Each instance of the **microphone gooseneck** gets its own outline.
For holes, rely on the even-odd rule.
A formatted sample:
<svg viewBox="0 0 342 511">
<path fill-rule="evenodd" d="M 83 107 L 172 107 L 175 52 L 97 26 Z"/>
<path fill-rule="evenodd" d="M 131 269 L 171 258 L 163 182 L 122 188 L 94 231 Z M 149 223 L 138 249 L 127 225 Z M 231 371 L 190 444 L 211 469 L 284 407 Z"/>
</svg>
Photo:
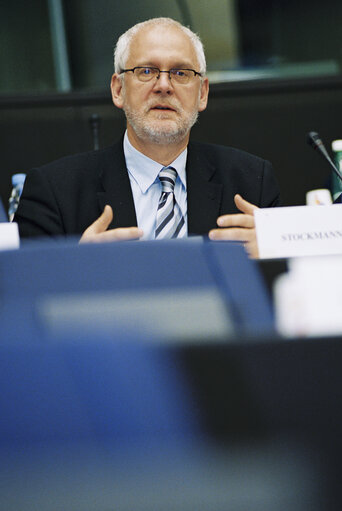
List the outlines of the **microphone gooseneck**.
<svg viewBox="0 0 342 511">
<path fill-rule="evenodd" d="M 93 142 L 93 149 L 98 151 L 99 147 L 99 134 L 100 118 L 98 114 L 92 114 L 89 119 L 90 127 L 92 132 Z"/>
<path fill-rule="evenodd" d="M 312 131 L 307 134 L 306 139 L 307 143 L 314 149 L 317 150 L 328 163 L 335 173 L 339 178 L 342 182 L 342 174 L 333 162 L 328 153 L 318 133 L 313 131 Z"/>
</svg>

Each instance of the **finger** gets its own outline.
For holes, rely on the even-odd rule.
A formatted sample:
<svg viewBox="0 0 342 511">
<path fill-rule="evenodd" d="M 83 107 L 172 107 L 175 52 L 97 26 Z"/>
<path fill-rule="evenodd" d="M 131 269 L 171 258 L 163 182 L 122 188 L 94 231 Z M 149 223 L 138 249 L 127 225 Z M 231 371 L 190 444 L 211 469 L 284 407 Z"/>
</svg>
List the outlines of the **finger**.
<svg viewBox="0 0 342 511">
<path fill-rule="evenodd" d="M 236 194 L 234 197 L 234 201 L 237 208 L 241 211 L 246 214 L 253 215 L 255 209 L 259 209 L 255 205 L 247 201 L 240 196 L 242 195 Z"/>
<path fill-rule="evenodd" d="M 140 228 L 136 227 L 130 227 L 128 228 L 120 228 L 112 229 L 108 231 L 97 233 L 89 234 L 81 239 L 81 242 L 99 243 L 106 242 L 118 241 L 133 240 L 141 238 L 143 236 L 143 232 Z"/>
<path fill-rule="evenodd" d="M 228 229 L 214 229 L 209 232 L 209 239 L 216 241 L 238 241 L 243 243 L 246 251 L 251 258 L 257 259 L 259 255 L 255 229 L 248 229 L 230 228 Z"/>
<path fill-rule="evenodd" d="M 112 221 L 113 219 L 113 212 L 111 206 L 107 205 L 106 205 L 102 214 L 88 227 L 87 232 L 91 234 L 95 234 L 105 232 Z"/>
<path fill-rule="evenodd" d="M 237 227 L 250 228 L 254 228 L 255 226 L 254 216 L 245 214 L 231 214 L 229 215 L 222 215 L 217 219 L 217 223 L 219 227 Z"/>
<path fill-rule="evenodd" d="M 227 229 L 214 229 L 209 232 L 209 238 L 212 240 L 218 240 L 250 242 L 254 241 L 256 238 L 255 229 L 235 228 L 229 228 Z"/>
<path fill-rule="evenodd" d="M 258 259 L 259 258 L 259 254 L 258 245 L 256 241 L 254 242 L 249 242 L 244 244 L 244 247 L 247 253 L 250 257 L 254 259 Z"/>
<path fill-rule="evenodd" d="M 128 228 L 117 228 L 103 233 L 106 237 L 110 238 L 113 240 L 129 240 L 138 239 L 142 237 L 143 235 L 143 230 L 137 227 L 130 227 Z"/>
</svg>

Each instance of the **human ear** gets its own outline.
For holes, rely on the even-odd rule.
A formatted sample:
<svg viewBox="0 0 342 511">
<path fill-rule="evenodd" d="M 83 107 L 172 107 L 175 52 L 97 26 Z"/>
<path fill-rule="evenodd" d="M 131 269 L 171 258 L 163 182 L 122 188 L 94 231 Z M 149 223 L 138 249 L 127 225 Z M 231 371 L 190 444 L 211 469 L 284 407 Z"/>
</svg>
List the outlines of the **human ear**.
<svg viewBox="0 0 342 511">
<path fill-rule="evenodd" d="M 201 112 L 206 109 L 207 104 L 208 100 L 209 88 L 209 81 L 207 77 L 205 77 L 202 81 L 201 85 L 200 96 L 199 102 L 198 111 Z"/>
<path fill-rule="evenodd" d="M 123 90 L 122 79 L 120 75 L 116 73 L 112 74 L 111 83 L 110 87 L 111 89 L 112 100 L 115 106 L 119 108 L 123 108 Z"/>
</svg>

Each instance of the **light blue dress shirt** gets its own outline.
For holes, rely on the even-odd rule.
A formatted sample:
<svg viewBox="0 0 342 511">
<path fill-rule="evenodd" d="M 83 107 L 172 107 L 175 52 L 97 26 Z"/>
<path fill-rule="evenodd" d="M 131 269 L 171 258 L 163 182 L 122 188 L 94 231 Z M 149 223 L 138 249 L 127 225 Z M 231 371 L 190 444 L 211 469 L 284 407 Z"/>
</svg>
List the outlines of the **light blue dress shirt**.
<svg viewBox="0 0 342 511">
<path fill-rule="evenodd" d="M 163 166 L 143 154 L 134 148 L 129 140 L 126 132 L 124 138 L 124 153 L 133 195 L 138 227 L 142 229 L 144 233 L 143 239 L 155 239 L 156 216 L 159 200 L 162 191 L 162 187 L 158 177 L 159 173 Z M 187 236 L 187 204 L 186 169 L 187 148 L 169 165 L 175 168 L 178 174 L 175 186 L 175 197 L 185 220 L 186 230 L 184 236 Z"/>
</svg>

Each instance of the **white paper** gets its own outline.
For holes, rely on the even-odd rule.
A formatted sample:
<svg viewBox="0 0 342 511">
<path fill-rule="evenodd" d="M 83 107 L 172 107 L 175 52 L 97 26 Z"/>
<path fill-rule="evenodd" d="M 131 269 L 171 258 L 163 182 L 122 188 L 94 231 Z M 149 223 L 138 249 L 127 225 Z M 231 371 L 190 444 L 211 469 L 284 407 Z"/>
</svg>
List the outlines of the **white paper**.
<svg viewBox="0 0 342 511">
<path fill-rule="evenodd" d="M 19 238 L 18 226 L 16 222 L 8 223 L 0 223 L 0 250 L 15 249 L 19 248 L 20 243 Z"/>
<path fill-rule="evenodd" d="M 324 206 L 300 206 L 277 208 L 258 209 L 254 212 L 258 245 L 260 258 L 281 258 L 314 255 L 342 254 L 342 203 Z"/>
</svg>

